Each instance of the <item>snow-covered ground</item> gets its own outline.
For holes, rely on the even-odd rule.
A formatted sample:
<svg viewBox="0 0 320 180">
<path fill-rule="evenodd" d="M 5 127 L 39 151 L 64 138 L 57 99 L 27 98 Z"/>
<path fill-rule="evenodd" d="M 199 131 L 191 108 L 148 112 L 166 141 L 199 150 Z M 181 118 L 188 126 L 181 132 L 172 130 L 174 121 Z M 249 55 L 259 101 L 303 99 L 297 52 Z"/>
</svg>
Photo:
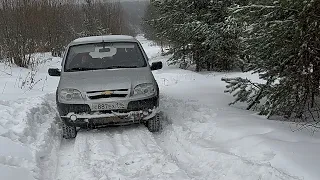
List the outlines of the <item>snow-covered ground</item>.
<svg viewBox="0 0 320 180">
<path fill-rule="evenodd" d="M 166 66 L 161 70 L 153 72 L 159 84 L 161 93 L 161 107 L 164 117 L 163 129 L 161 133 L 151 134 L 144 125 L 94 130 L 81 130 L 75 140 L 62 140 L 55 105 L 54 92 L 59 79 L 47 76 L 47 68 L 60 66 L 60 58 L 50 58 L 50 55 L 37 56 L 45 62 L 38 67 L 34 83 L 26 82 L 25 78 L 30 71 L 16 67 L 10 68 L 0 63 L 0 180 L 7 180 L 94 180 L 157 179 L 250 180 L 289 180 L 293 179 L 314 180 L 320 179 L 319 167 L 320 163 L 320 133 L 313 134 L 306 129 L 293 132 L 297 127 L 292 124 L 268 120 L 251 112 L 243 110 L 241 104 L 234 107 L 227 106 L 234 99 L 231 95 L 222 93 L 226 85 L 221 81 L 221 77 L 240 76 L 245 76 L 252 79 L 257 77 L 249 74 L 233 73 L 197 73 Z M 166 64 L 167 57 L 160 56 L 160 48 L 156 46 L 151 46 L 151 42 L 139 37 L 151 61 L 162 61 Z"/>
<path fill-rule="evenodd" d="M 0 155 L 0 180 L 17 180 L 24 179 L 28 180 L 41 179 L 45 179 L 54 176 L 56 161 L 57 160 L 56 153 L 59 149 L 59 145 L 61 140 L 61 134 L 57 122 L 56 116 L 55 97 L 53 92 L 57 85 L 58 79 L 50 78 L 47 74 L 47 67 L 59 67 L 60 58 L 53 58 L 48 54 L 34 55 L 41 63 L 38 67 L 31 70 L 15 67 L 10 67 L 0 62 Z"/>
</svg>

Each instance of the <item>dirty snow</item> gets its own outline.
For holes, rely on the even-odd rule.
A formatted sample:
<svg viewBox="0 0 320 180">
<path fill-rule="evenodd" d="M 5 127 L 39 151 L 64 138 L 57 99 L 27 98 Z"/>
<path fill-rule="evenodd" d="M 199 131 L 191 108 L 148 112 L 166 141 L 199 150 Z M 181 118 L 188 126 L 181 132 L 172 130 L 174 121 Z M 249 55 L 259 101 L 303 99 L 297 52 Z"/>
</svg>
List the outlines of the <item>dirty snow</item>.
<svg viewBox="0 0 320 180">
<path fill-rule="evenodd" d="M 143 125 L 95 130 L 80 130 L 76 139 L 72 140 L 62 140 L 55 105 L 54 93 L 59 78 L 48 77 L 46 72 L 48 67 L 59 67 L 60 59 L 46 55 L 38 55 L 39 59 L 46 61 L 36 68 L 35 80 L 36 84 L 25 81 L 26 74 L 31 74 L 29 70 L 13 67 L 9 68 L 0 63 L 0 179 L 9 180 L 78 180 L 173 179 L 177 179 L 262 180 L 318 180 L 320 176 L 319 168 L 320 156 L 318 152 L 320 148 L 320 136 L 318 132 L 314 134 L 307 129 L 293 132 L 297 127 L 293 124 L 268 120 L 251 112 L 243 110 L 241 105 L 231 107 L 227 105 L 234 98 L 224 92 L 225 84 L 221 81 L 221 77 L 242 76 L 257 80 L 257 77 L 250 74 L 232 73 L 218 73 L 212 72 L 200 74 L 165 65 L 163 69 L 153 72 L 159 84 L 161 93 L 161 110 L 164 118 L 163 129 L 161 133 L 152 134 Z M 154 46 L 151 42 L 139 37 L 150 59 L 150 63 L 161 60 L 166 64 L 167 57 L 160 56 L 160 47 Z"/>
</svg>

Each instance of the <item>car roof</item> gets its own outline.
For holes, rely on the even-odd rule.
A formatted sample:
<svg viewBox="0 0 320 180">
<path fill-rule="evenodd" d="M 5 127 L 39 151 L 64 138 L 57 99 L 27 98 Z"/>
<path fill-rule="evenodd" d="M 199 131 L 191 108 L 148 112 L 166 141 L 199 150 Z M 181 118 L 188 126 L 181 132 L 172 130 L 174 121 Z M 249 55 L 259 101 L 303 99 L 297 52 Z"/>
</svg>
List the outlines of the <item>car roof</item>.
<svg viewBox="0 0 320 180">
<path fill-rule="evenodd" d="M 102 36 L 92 36 L 79 38 L 74 40 L 69 44 L 70 46 L 84 44 L 94 43 L 107 42 L 138 42 L 134 37 L 126 35 L 106 35 Z"/>
</svg>

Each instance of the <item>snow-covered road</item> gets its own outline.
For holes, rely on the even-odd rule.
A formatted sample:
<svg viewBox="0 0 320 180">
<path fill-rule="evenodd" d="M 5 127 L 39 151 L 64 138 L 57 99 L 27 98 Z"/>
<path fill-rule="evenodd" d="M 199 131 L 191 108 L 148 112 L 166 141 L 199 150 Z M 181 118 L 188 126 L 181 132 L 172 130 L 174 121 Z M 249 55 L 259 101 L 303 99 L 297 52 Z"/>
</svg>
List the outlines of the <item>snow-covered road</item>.
<svg viewBox="0 0 320 180">
<path fill-rule="evenodd" d="M 75 140 L 63 140 L 59 156 L 59 162 L 57 174 L 57 179 L 62 180 L 98 180 L 155 179 L 201 179 L 206 180 L 210 179 L 229 180 L 243 179 L 250 180 L 286 180 L 301 179 L 272 166 L 268 161 L 274 157 L 274 154 L 262 152 L 259 161 L 240 156 L 231 151 L 228 146 L 215 140 L 216 126 L 214 119 L 218 117 L 218 113 L 210 109 L 190 104 L 184 101 L 162 96 L 161 100 L 164 113 L 168 112 L 167 117 L 169 123 L 165 122 L 163 132 L 159 134 L 152 134 L 143 126 L 139 126 L 116 128 L 111 128 L 89 131 L 81 131 Z M 264 128 L 255 130 L 264 133 Z"/>
<path fill-rule="evenodd" d="M 59 166 L 57 179 L 64 180 L 82 180 L 88 179 L 92 180 L 123 179 L 188 179 L 186 175 L 158 145 L 154 137 L 144 126 L 139 127 L 115 128 L 88 132 L 84 131 L 80 132 L 75 141 L 63 141 L 61 148 Z"/>
<path fill-rule="evenodd" d="M 313 135 L 306 129 L 295 132 L 291 131 L 296 127 L 287 123 L 268 120 L 251 112 L 243 110 L 241 104 L 232 107 L 227 104 L 234 99 L 230 95 L 224 94 L 225 84 L 221 81 L 221 77 L 229 76 L 240 76 L 258 80 L 254 75 L 239 73 L 198 73 L 182 70 L 175 67 L 165 65 L 163 69 L 153 72 L 160 86 L 160 104 L 163 117 L 163 130 L 159 133 L 150 133 L 144 125 L 137 125 L 126 127 L 115 127 L 96 130 L 80 130 L 75 140 L 60 140 L 61 136 L 57 125 L 59 121 L 56 117 L 54 91 L 57 84 L 57 79 L 49 78 L 48 83 L 40 84 L 25 94 L 32 98 L 14 99 L 24 91 L 12 87 L 17 83 L 12 76 L 5 76 L 5 81 L 0 80 L 0 85 L 5 84 L 4 93 L 0 94 L 0 109 L 0 113 L 4 118 L 0 119 L 0 180 L 19 180 L 23 178 L 29 180 L 127 180 L 132 179 L 151 180 L 183 180 L 188 179 L 205 180 L 320 180 L 319 162 L 320 136 L 319 132 Z M 160 56 L 160 47 L 152 46 L 150 41 L 140 38 L 143 45 L 151 61 L 162 61 L 166 63 L 167 57 Z M 46 66 L 40 70 L 40 77 L 46 77 Z M 59 65 L 58 59 L 50 61 L 52 66 Z"/>
</svg>

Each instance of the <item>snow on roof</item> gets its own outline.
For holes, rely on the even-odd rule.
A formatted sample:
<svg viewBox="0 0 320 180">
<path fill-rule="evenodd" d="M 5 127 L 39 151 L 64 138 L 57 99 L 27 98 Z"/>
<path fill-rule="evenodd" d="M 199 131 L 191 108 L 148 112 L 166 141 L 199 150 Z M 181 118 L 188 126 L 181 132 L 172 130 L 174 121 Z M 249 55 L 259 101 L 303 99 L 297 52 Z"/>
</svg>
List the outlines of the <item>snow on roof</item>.
<svg viewBox="0 0 320 180">
<path fill-rule="evenodd" d="M 76 39 L 70 43 L 72 44 L 70 45 L 84 44 L 88 43 L 105 42 L 135 42 L 137 41 L 134 37 L 125 35 L 107 35 L 103 36 L 95 36 L 85 37 Z"/>
</svg>

